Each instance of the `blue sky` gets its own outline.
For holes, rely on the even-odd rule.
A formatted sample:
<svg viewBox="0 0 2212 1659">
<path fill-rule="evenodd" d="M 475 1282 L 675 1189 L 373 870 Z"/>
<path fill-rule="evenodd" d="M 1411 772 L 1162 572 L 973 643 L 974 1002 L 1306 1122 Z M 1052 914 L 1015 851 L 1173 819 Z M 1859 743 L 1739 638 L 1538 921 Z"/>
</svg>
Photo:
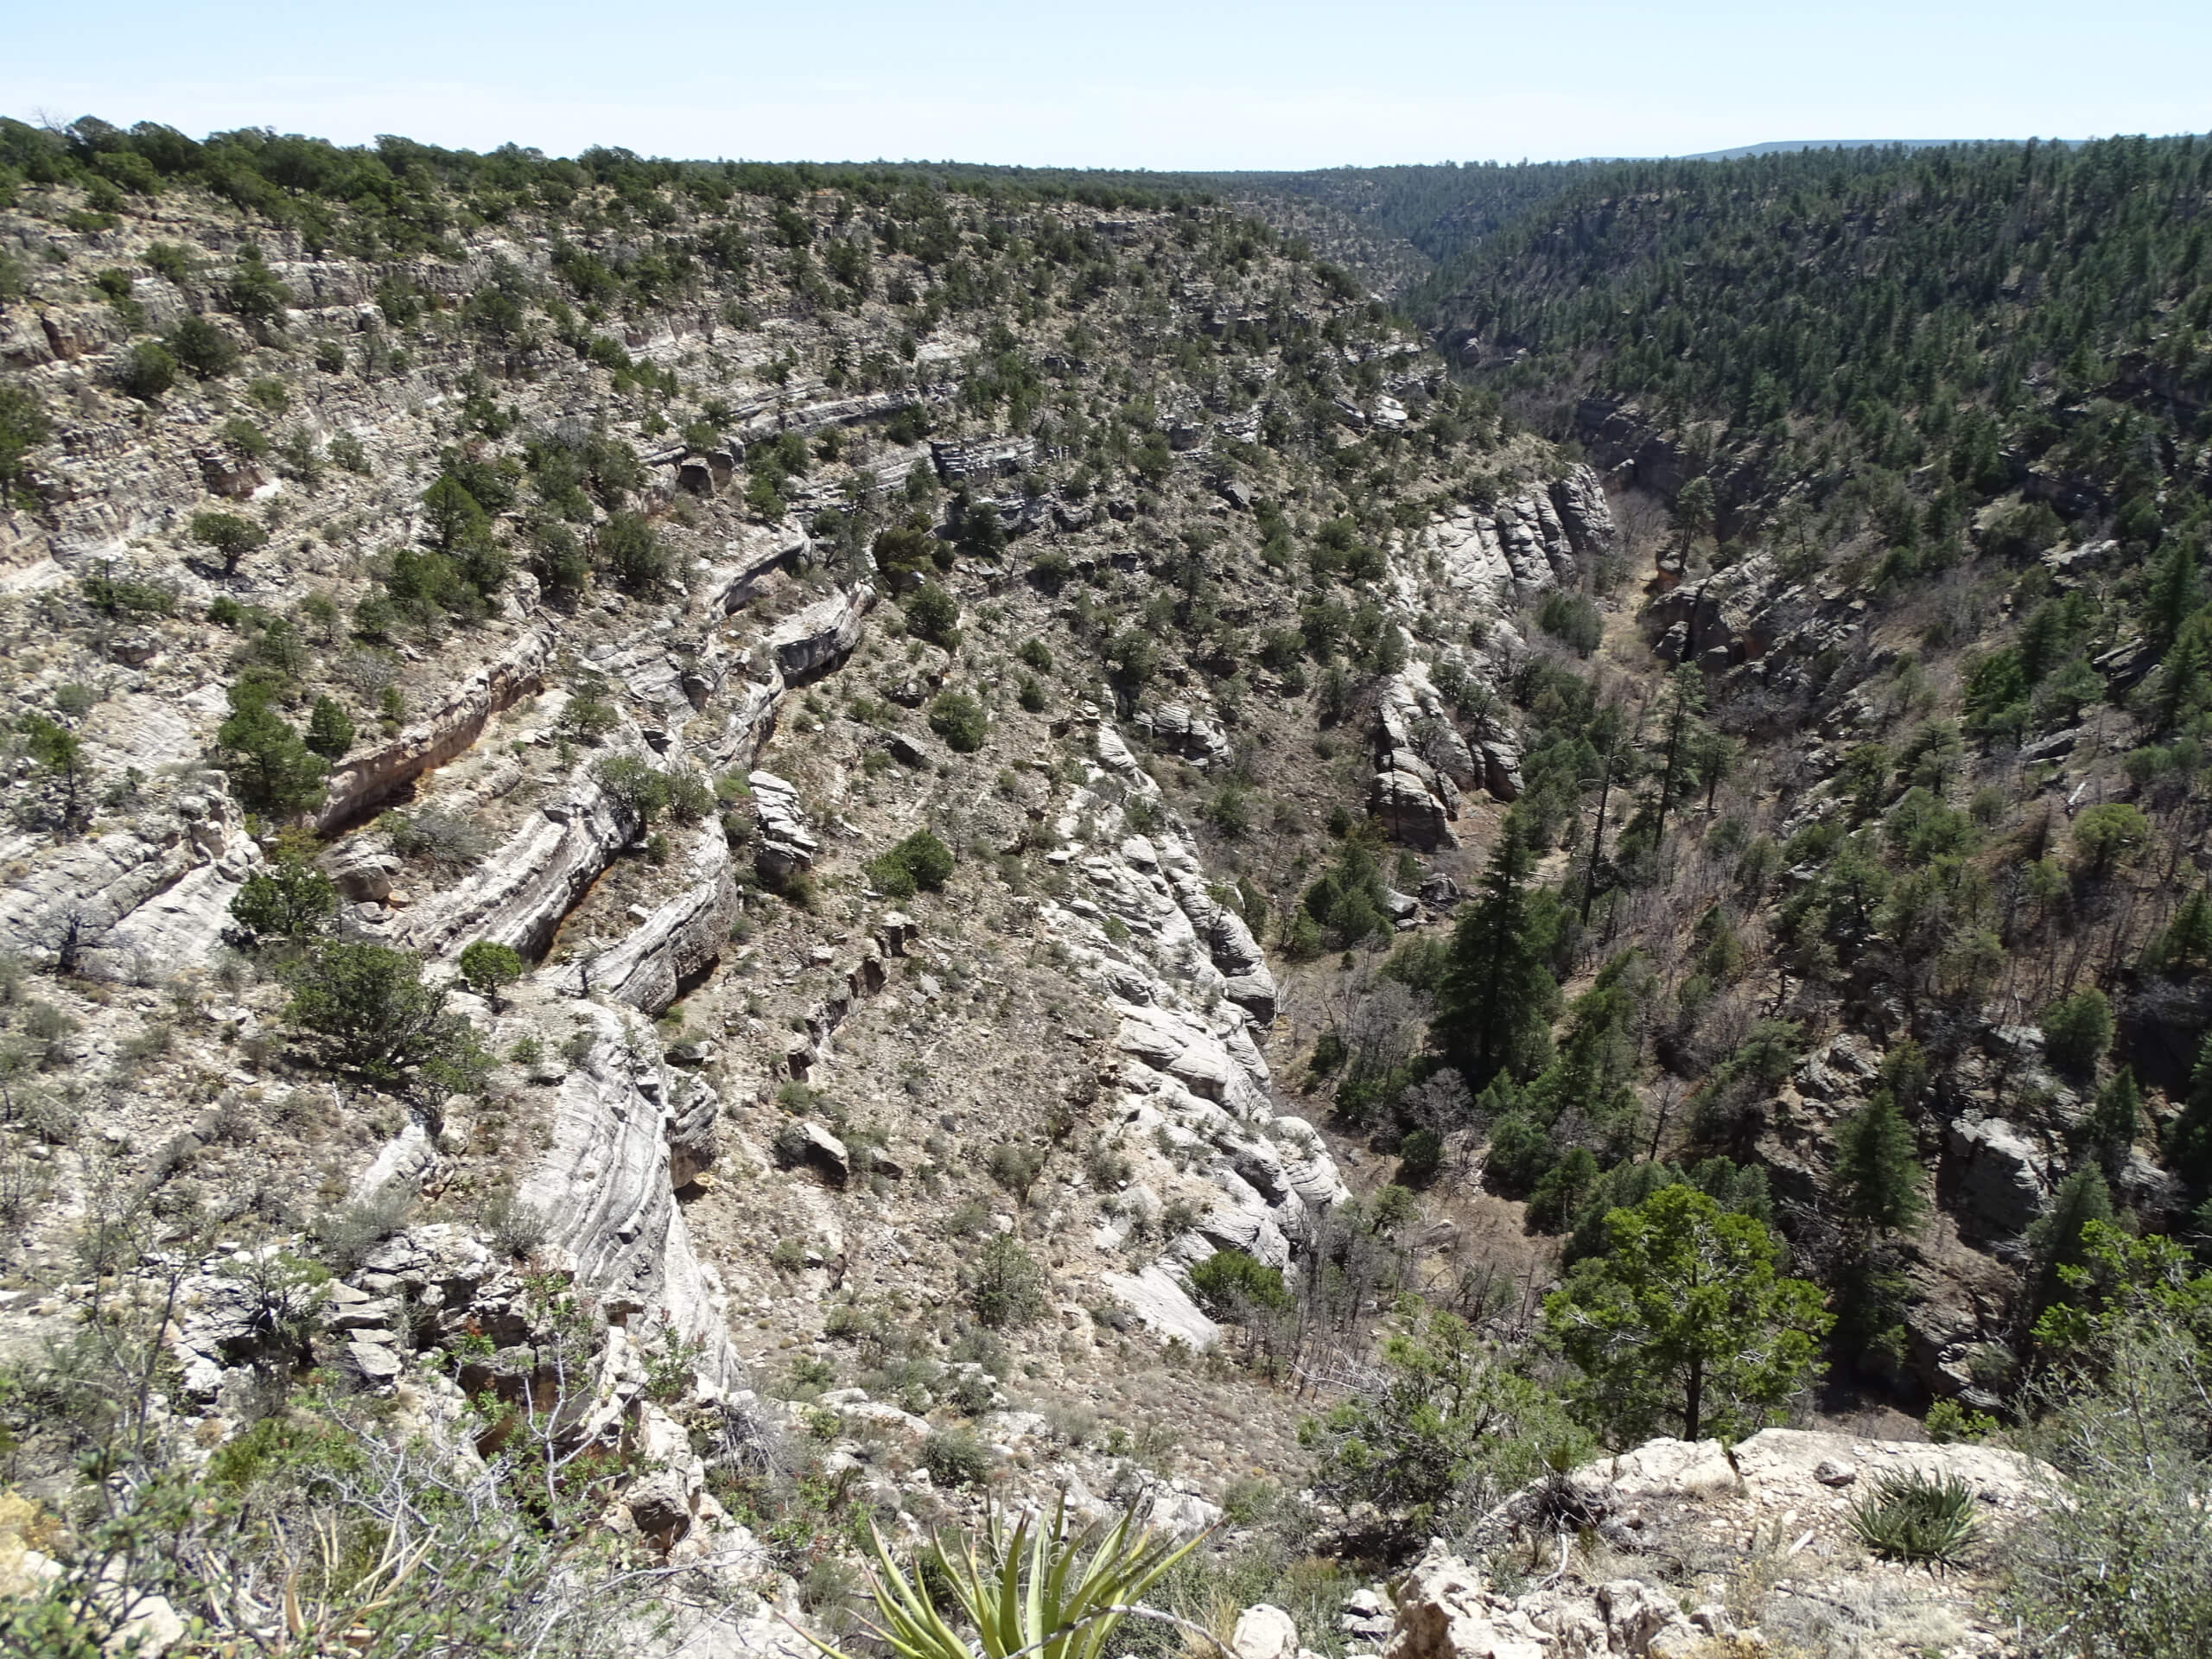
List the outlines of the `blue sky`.
<svg viewBox="0 0 2212 1659">
<path fill-rule="evenodd" d="M 2148 0 L 1959 5 L 1657 3 L 1257 5 L 1121 0 L 1097 7 L 983 3 L 626 5 L 436 5 L 399 0 L 350 7 L 0 0 L 0 111 L 21 118 L 159 119 L 193 132 L 251 124 L 359 143 L 383 131 L 480 149 L 510 140 L 565 154 L 599 142 L 653 154 L 783 159 L 943 159 L 1081 166 L 1250 168 L 1689 153 L 1765 141 L 1856 137 L 2070 137 L 2212 130 L 2212 4 Z"/>
</svg>

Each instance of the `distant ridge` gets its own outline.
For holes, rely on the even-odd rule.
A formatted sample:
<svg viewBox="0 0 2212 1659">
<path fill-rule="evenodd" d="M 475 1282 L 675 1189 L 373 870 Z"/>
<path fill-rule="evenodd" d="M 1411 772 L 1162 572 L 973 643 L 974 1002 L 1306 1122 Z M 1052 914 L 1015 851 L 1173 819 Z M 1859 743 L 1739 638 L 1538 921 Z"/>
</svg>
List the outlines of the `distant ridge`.
<svg viewBox="0 0 2212 1659">
<path fill-rule="evenodd" d="M 1984 139 L 1874 139 L 1870 138 L 1772 142 L 1693 154 L 1675 158 L 1686 160 L 1728 160 L 1822 149 L 1848 149 L 1890 147 L 1912 149 L 1948 146 L 1952 144 L 2006 142 Z"/>
</svg>

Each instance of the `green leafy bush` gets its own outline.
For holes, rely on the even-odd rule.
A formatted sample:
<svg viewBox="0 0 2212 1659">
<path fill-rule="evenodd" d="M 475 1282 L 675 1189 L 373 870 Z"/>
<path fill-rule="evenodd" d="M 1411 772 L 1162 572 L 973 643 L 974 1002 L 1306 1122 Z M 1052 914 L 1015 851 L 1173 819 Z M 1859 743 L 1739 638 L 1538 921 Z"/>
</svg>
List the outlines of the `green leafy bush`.
<svg viewBox="0 0 2212 1659">
<path fill-rule="evenodd" d="M 355 736 L 353 723 L 342 705 L 327 696 L 317 697 L 311 709 L 304 741 L 308 748 L 327 760 L 334 761 L 343 757 L 352 746 Z"/>
<path fill-rule="evenodd" d="M 988 1451 L 969 1428 L 957 1427 L 932 1432 L 920 1447 L 919 1460 L 937 1487 L 949 1489 L 981 1485 L 988 1480 L 991 1466 Z"/>
<path fill-rule="evenodd" d="M 1046 1270 L 1027 1249 L 1009 1234 L 997 1234 L 986 1240 L 976 1255 L 967 1287 L 969 1304 L 978 1321 L 988 1329 L 1013 1329 L 1033 1324 L 1048 1312 L 1050 1283 Z"/>
<path fill-rule="evenodd" d="M 217 731 L 217 760 L 228 775 L 232 793 L 246 806 L 275 814 L 288 815 L 307 811 L 320 804 L 325 797 L 326 762 L 309 749 L 299 733 L 270 707 L 270 692 L 265 685 L 247 680 L 232 686 L 229 695 L 231 712 Z"/>
<path fill-rule="evenodd" d="M 927 718 L 931 729 L 957 753 L 975 753 L 983 746 L 988 731 L 988 716 L 981 705 L 973 696 L 960 691 L 941 692 L 928 706 Z"/>
<path fill-rule="evenodd" d="M 418 1071 L 438 1088 L 467 1091 L 480 1085 L 487 1062 L 467 1021 L 446 1013 L 444 988 L 423 981 L 422 960 L 414 952 L 364 943 L 327 942 L 286 973 L 292 991 L 285 1015 L 299 1029 L 327 1039 L 338 1062 L 372 1077 L 391 1081 Z"/>
<path fill-rule="evenodd" d="M 339 896 L 333 882 L 308 861 L 302 849 L 282 849 L 267 868 L 247 878 L 231 903 L 230 914 L 241 925 L 259 935 L 291 939 L 304 938 L 323 931 L 337 911 Z"/>
<path fill-rule="evenodd" d="M 213 549 L 223 560 L 223 574 L 226 578 L 233 575 L 244 556 L 267 543 L 266 531 L 251 521 L 229 512 L 214 511 L 194 513 L 188 528 L 193 539 Z"/>
<path fill-rule="evenodd" d="M 460 973 L 471 989 L 486 998 L 495 1013 L 499 1012 L 501 989 L 522 978 L 526 965 L 519 954 L 512 948 L 498 942 L 480 939 L 465 947 L 457 961 Z"/>
<path fill-rule="evenodd" d="M 1241 1322 L 1255 1315 L 1288 1310 L 1294 1300 L 1280 1270 L 1268 1267 L 1243 1251 L 1223 1249 L 1189 1269 L 1191 1291 L 1201 1307 L 1216 1318 Z"/>
<path fill-rule="evenodd" d="M 0 507 L 29 492 L 29 480 L 23 464 L 29 450 L 46 442 L 52 435 L 52 423 L 39 402 L 27 387 L 0 383 Z"/>
<path fill-rule="evenodd" d="M 958 628 L 959 607 L 950 593 L 935 582 L 925 582 L 905 599 L 904 608 L 907 627 L 914 635 L 949 650 L 957 647 L 961 637 Z"/>
<path fill-rule="evenodd" d="M 175 360 L 202 380 L 223 378 L 235 369 L 240 356 L 238 348 L 220 328 L 205 318 L 195 315 L 185 317 L 171 330 L 165 343 Z"/>
<path fill-rule="evenodd" d="M 602 790 L 628 810 L 642 827 L 652 825 L 669 804 L 669 781 L 667 776 L 635 756 L 613 755 L 600 760 L 592 768 L 593 776 Z"/>
<path fill-rule="evenodd" d="M 926 828 L 909 836 L 866 866 L 869 880 L 883 894 L 898 899 L 912 897 L 917 890 L 936 891 L 941 889 L 954 870 L 956 861 L 950 847 Z"/>
</svg>

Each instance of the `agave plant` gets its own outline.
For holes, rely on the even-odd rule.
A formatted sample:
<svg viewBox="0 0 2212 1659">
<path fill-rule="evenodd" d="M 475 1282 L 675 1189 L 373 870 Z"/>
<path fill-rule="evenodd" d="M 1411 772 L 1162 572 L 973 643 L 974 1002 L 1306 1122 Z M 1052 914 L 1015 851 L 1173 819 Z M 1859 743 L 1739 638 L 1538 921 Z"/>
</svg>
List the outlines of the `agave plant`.
<svg viewBox="0 0 2212 1659">
<path fill-rule="evenodd" d="M 1915 1470 L 1878 1477 L 1873 1491 L 1853 1506 L 1848 1521 L 1853 1531 L 1871 1552 L 1885 1559 L 1910 1562 L 1948 1562 L 1955 1560 L 1972 1537 L 1975 1527 L 1974 1488 L 1964 1479 L 1953 1475 L 1934 1476 Z"/>
<path fill-rule="evenodd" d="M 911 1572 L 901 1567 L 879 1532 L 869 1529 L 874 1564 L 868 1574 L 876 1613 L 868 1628 L 903 1659 L 1097 1659 L 1115 1627 L 1125 1616 L 1156 1619 L 1196 1631 L 1187 1622 L 1135 1604 L 1147 1590 L 1203 1540 L 1203 1534 L 1178 1548 L 1136 1527 L 1134 1504 L 1114 1522 L 1066 1533 L 1064 1495 L 1047 1526 L 1026 1515 L 1008 1532 L 998 1510 L 989 1516 L 980 1554 L 971 1535 L 956 1551 L 934 1534 Z M 802 1630 L 826 1659 L 851 1659 L 849 1656 Z M 933 1580 L 949 1592 L 957 1606 L 941 1609 L 931 1586 Z M 954 1619 L 965 1621 L 974 1637 L 963 1636 Z"/>
</svg>

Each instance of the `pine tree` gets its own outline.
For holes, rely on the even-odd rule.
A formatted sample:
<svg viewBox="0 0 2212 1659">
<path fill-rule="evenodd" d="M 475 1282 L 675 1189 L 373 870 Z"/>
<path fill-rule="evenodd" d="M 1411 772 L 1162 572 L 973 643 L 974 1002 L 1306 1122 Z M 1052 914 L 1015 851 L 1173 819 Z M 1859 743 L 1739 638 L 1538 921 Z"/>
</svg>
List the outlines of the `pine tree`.
<svg viewBox="0 0 2212 1659">
<path fill-rule="evenodd" d="M 1702 726 L 1698 717 L 1706 704 L 1702 671 L 1686 664 L 1675 669 L 1669 679 L 1670 704 L 1667 721 L 1664 759 L 1660 775 L 1652 842 L 1655 849 L 1662 842 L 1666 814 L 1696 774 L 1694 756 L 1699 751 Z"/>
<path fill-rule="evenodd" d="M 2049 1208 L 2030 1230 L 2028 1239 L 2035 1265 L 2030 1281 L 2031 1301 L 2027 1323 L 2031 1325 L 2043 1310 L 2067 1294 L 2061 1270 L 2082 1265 L 2087 1259 L 2084 1230 L 2091 1222 L 2109 1223 L 2113 1214 L 2108 1185 L 2100 1169 L 2086 1165 L 2063 1181 Z"/>
<path fill-rule="evenodd" d="M 2190 894 L 2148 954 L 2146 968 L 2171 978 L 2180 978 L 2212 969 L 2212 900 L 2202 887 Z"/>
<path fill-rule="evenodd" d="M 1578 1262 L 1565 1287 L 1545 1299 L 1545 1324 L 1551 1339 L 1583 1373 L 1571 1394 L 1578 1410 L 1616 1445 L 1630 1445 L 1675 1423 L 1687 1440 L 1716 1430 L 1737 1434 L 1765 1422 L 1815 1370 L 1819 1342 L 1832 1324 L 1814 1284 L 1778 1275 L 1780 1249 L 1765 1225 L 1750 1216 L 1726 1213 L 1712 1198 L 1691 1186 L 1664 1187 L 1634 1210 L 1615 1210 L 1607 1216 L 1608 1252 Z"/>
<path fill-rule="evenodd" d="M 2145 621 L 2149 640 L 2161 654 L 2173 645 L 2199 598 L 2196 550 L 2187 537 L 2177 535 L 2171 539 L 2168 550 L 2154 570 L 2145 600 Z"/>
<path fill-rule="evenodd" d="M 343 706 L 330 696 L 318 696 L 312 708 L 304 740 L 308 748 L 327 760 L 335 760 L 342 757 L 353 745 L 355 729 Z"/>
<path fill-rule="evenodd" d="M 1912 1133 L 1890 1089 L 1878 1089 L 1866 1105 L 1844 1120 L 1835 1133 L 1837 1156 L 1831 1179 L 1832 1192 L 1840 1213 L 1849 1221 L 1878 1231 L 1910 1231 L 1923 1217 L 1926 1208 L 1918 1191 L 1919 1166 Z"/>
<path fill-rule="evenodd" d="M 2158 730 L 2169 732 L 2212 699 L 2212 666 L 2202 638 L 2196 628 L 2184 628 L 2163 660 L 2154 683 L 2149 709 Z"/>
<path fill-rule="evenodd" d="M 2134 1143 L 2140 1128 L 2144 1103 L 2141 1090 L 2130 1067 L 2123 1067 L 2099 1093 L 2089 1122 L 2090 1138 L 2107 1160 L 2122 1156 Z"/>
<path fill-rule="evenodd" d="M 1433 1029 L 1436 1039 L 1473 1088 L 1481 1089 L 1503 1071 L 1524 1078 L 1541 1068 L 1549 1050 L 1548 1024 L 1557 1002 L 1557 988 L 1547 963 L 1552 927 L 1533 913 L 1525 887 L 1533 861 L 1518 818 L 1509 814 L 1483 880 L 1481 901 L 1459 922 L 1452 944 L 1452 959 L 1439 995 L 1440 1011 Z"/>
</svg>

